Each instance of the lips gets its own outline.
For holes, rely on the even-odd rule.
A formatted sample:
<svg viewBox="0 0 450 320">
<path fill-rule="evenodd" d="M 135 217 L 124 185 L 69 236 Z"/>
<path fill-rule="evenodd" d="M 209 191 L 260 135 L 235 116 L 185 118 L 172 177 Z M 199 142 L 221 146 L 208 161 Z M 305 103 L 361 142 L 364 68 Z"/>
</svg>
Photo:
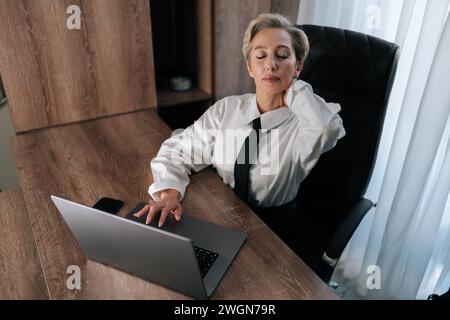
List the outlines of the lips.
<svg viewBox="0 0 450 320">
<path fill-rule="evenodd" d="M 264 78 L 263 79 L 263 80 L 272 81 L 276 81 L 280 80 L 280 78 L 275 76 L 268 76 Z"/>
</svg>

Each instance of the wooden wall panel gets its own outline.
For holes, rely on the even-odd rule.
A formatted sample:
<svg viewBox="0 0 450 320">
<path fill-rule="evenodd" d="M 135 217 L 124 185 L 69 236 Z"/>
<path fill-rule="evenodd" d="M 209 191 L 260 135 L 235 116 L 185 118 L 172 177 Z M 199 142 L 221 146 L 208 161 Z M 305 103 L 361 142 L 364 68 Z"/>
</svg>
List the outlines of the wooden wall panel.
<svg viewBox="0 0 450 320">
<path fill-rule="evenodd" d="M 156 95 L 151 37 L 150 9 L 148 0 L 100 0 L 92 1 L 70 0 L 1 0 L 0 5 L 0 69 L 9 101 L 13 123 L 17 132 L 24 131 L 83 120 L 156 106 Z M 81 30 L 69 30 L 66 26 L 68 15 L 66 11 L 69 5 L 78 5 L 81 10 Z"/>
<path fill-rule="evenodd" d="M 212 35 L 213 27 L 213 5 L 212 0 L 196 0 L 196 11 L 198 17 L 196 35 L 197 33 L 197 40 L 198 64 L 197 68 L 198 72 L 198 87 L 203 91 L 212 96 L 213 94 L 213 74 L 212 70 L 213 66 L 213 47 L 212 43 L 213 39 Z"/>
<path fill-rule="evenodd" d="M 231 95 L 241 94 L 255 92 L 254 82 L 249 76 L 247 71 L 246 64 L 241 52 L 243 36 L 248 24 L 261 13 L 267 12 L 280 13 L 289 18 L 295 24 L 300 0 L 215 0 L 215 50 L 214 77 L 215 97 L 218 99 Z"/>
<path fill-rule="evenodd" d="M 298 14 L 300 2 L 300 0 L 272 0 L 272 3 L 271 12 L 275 13 L 279 13 L 287 17 L 291 22 L 295 24 L 297 21 Z"/>
</svg>

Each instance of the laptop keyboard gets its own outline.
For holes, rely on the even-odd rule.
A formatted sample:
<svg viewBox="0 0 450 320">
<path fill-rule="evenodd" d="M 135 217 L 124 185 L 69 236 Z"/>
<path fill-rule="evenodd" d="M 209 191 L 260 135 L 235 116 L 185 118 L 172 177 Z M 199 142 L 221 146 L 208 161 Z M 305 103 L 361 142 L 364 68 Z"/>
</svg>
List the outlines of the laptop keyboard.
<svg viewBox="0 0 450 320">
<path fill-rule="evenodd" d="M 194 251 L 198 262 L 202 277 L 203 278 L 209 270 L 217 258 L 218 254 L 214 252 L 198 247 L 194 246 Z"/>
<path fill-rule="evenodd" d="M 211 267 L 219 255 L 216 253 L 199 247 L 193 246 L 194 250 L 198 263 L 202 278 L 204 277 Z M 133 214 L 137 212 L 145 206 L 145 203 L 140 203 L 130 212 L 127 214 L 126 218 L 139 223 L 145 224 L 145 217 L 137 218 Z"/>
</svg>

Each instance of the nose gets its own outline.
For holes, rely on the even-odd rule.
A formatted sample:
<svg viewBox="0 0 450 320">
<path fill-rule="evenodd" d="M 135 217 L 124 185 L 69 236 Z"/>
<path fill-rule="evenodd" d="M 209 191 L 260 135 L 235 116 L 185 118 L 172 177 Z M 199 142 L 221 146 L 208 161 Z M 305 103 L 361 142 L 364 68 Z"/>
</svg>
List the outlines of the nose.
<svg viewBox="0 0 450 320">
<path fill-rule="evenodd" d="M 267 58 L 267 62 L 266 69 L 268 71 L 273 71 L 277 69 L 277 62 L 275 57 L 271 56 L 271 58 L 270 56 L 268 60 Z"/>
</svg>

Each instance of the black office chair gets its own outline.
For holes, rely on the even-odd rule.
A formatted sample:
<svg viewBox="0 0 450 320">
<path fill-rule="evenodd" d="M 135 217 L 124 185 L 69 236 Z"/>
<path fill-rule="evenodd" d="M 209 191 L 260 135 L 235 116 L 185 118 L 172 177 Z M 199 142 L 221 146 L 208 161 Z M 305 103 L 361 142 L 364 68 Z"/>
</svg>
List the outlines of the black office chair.
<svg viewBox="0 0 450 320">
<path fill-rule="evenodd" d="M 5 96 L 2 80 L 0 75 L 0 106 L 2 106 L 5 101 L 6 103 L 6 96 Z"/>
<path fill-rule="evenodd" d="M 364 216 L 375 205 L 370 201 L 363 198 L 372 172 L 387 105 L 398 61 L 399 47 L 392 43 L 360 33 L 336 28 L 308 25 L 298 26 L 305 31 L 310 41 L 310 51 L 300 78 L 312 85 L 314 92 L 329 102 L 338 102 L 342 109 L 340 113 L 347 135 L 338 142 L 335 148 L 323 154 L 311 173 L 301 184 L 298 195 L 299 212 L 304 220 L 304 230 L 298 230 L 302 245 L 296 252 L 325 282 L 329 282 L 336 263 L 355 230 Z"/>
</svg>

